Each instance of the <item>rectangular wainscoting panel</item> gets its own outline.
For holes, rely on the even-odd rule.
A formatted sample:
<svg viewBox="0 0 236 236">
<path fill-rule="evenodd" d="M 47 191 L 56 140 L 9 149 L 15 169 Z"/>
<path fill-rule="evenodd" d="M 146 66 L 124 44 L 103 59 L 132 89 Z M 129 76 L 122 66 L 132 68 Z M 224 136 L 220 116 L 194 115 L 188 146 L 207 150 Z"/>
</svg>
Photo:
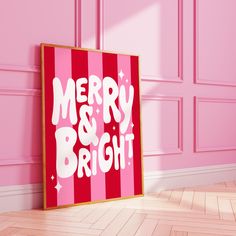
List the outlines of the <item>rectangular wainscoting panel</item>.
<svg viewBox="0 0 236 236">
<path fill-rule="evenodd" d="M 74 45 L 75 41 L 75 23 L 76 19 L 75 14 L 75 0 L 49 0 L 51 1 L 43 0 L 38 1 L 24 0 L 19 1 L 15 0 L 9 1 L 0 1 L 0 22 L 1 36 L 0 53 L 0 70 L 2 64 L 9 65 L 18 65 L 26 67 L 25 70 L 30 70 L 31 66 L 40 66 L 40 52 L 39 47 L 41 42 L 55 43 L 59 44 Z"/>
<path fill-rule="evenodd" d="M 141 59 L 141 64 L 143 79 L 158 81 L 161 80 L 171 82 L 182 82 L 182 67 L 182 0 L 167 0 L 151 1 L 121 0 L 117 1 L 101 0 L 101 12 L 100 10 L 101 19 L 100 36 L 101 48 L 107 50 L 112 50 L 115 48 L 119 51 L 127 53 L 140 55 Z"/>
<path fill-rule="evenodd" d="M 42 161 L 41 126 L 41 91 L 36 89 L 0 89 L 0 107 L 4 107 L 4 112 L 1 113 L 0 120 L 0 128 L 1 132 L 0 139 L 0 185 L 34 183 L 42 180 L 41 176 L 42 169 L 41 165 Z"/>
<path fill-rule="evenodd" d="M 195 78 L 197 83 L 232 86 L 236 86 L 236 66 L 235 68 L 236 54 L 235 52 L 236 48 L 236 28 L 232 27 L 232 23 L 236 21 L 236 16 L 235 12 L 236 4 L 236 0 L 195 0 L 195 9 L 194 7 L 195 15 L 195 31 L 196 41 L 195 45 L 196 67 L 196 73 Z"/>
<path fill-rule="evenodd" d="M 236 150 L 236 99 L 225 99 L 203 98 L 195 97 L 195 117 L 196 121 L 195 126 L 195 152 L 210 151 Z"/>
<path fill-rule="evenodd" d="M 167 154 L 182 153 L 182 99 L 178 97 L 163 97 L 147 96 L 147 95 L 142 97 L 142 105 L 143 127 L 144 156 L 151 156 Z"/>
</svg>

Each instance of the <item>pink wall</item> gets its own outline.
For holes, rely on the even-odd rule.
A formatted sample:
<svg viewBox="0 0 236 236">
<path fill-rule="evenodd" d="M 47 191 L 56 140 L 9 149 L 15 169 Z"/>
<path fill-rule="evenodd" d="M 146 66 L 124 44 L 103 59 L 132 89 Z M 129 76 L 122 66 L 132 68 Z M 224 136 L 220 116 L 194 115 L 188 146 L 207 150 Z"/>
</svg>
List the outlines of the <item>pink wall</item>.
<svg viewBox="0 0 236 236">
<path fill-rule="evenodd" d="M 235 163 L 236 145 L 236 71 L 235 65 L 236 57 L 236 29 L 231 25 L 236 19 L 234 12 L 236 5 L 235 0 L 147 0 L 143 1 L 129 0 L 59 0 L 49 0 L 33 1 L 29 0 L 13 1 L 2 0 L 0 4 L 0 30 L 1 34 L 0 55 L 0 105 L 1 109 L 0 122 L 0 185 L 24 184 L 41 182 L 42 165 L 41 160 L 41 92 L 39 42 L 71 45 L 117 51 L 141 55 L 142 112 L 144 149 L 144 171 L 164 170 L 222 164 Z"/>
</svg>

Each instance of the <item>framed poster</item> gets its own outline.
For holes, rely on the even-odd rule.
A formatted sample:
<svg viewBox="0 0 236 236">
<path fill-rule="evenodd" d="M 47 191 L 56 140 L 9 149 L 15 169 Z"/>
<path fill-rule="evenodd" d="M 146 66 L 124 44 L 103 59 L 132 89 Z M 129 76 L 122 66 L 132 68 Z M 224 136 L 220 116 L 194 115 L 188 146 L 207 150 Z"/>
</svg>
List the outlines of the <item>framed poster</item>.
<svg viewBox="0 0 236 236">
<path fill-rule="evenodd" d="M 142 158 L 141 147 L 139 69 L 138 56 L 133 56 L 100 51 L 46 44 L 41 44 L 42 72 L 42 83 L 43 131 L 44 207 L 46 209 L 78 204 L 124 198 L 141 195 L 143 194 Z"/>
</svg>

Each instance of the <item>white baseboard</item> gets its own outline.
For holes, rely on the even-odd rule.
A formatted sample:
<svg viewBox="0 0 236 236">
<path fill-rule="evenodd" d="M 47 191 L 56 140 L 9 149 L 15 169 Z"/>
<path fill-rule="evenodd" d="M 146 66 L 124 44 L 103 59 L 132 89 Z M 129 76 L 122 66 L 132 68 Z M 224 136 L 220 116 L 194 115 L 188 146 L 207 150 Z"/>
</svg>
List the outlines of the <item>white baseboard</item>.
<svg viewBox="0 0 236 236">
<path fill-rule="evenodd" d="M 165 189 L 170 189 L 184 187 L 189 187 L 201 185 L 206 185 L 226 181 L 236 180 L 236 164 L 230 164 L 228 165 L 222 165 L 202 167 L 191 168 L 174 170 L 149 172 L 144 174 L 144 183 L 145 193 L 156 192 Z M 29 209 L 42 208 L 43 204 L 43 199 L 42 184 L 29 184 L 27 185 L 5 186 L 0 186 L 0 212 L 13 211 L 25 210 Z"/>
<path fill-rule="evenodd" d="M 172 189 L 176 188 L 189 187 L 203 185 L 207 185 L 227 181 L 236 180 L 236 164 L 229 164 L 225 165 L 221 165 L 201 167 L 181 169 L 165 171 L 158 171 L 146 173 L 144 175 L 144 193 L 157 192 L 166 189 Z"/>
<path fill-rule="evenodd" d="M 0 186 L 0 212 L 13 211 L 25 210 L 29 209 L 42 208 L 43 204 L 43 199 L 42 184 L 27 184 L 29 185 L 24 185 L 4 186 Z"/>
</svg>

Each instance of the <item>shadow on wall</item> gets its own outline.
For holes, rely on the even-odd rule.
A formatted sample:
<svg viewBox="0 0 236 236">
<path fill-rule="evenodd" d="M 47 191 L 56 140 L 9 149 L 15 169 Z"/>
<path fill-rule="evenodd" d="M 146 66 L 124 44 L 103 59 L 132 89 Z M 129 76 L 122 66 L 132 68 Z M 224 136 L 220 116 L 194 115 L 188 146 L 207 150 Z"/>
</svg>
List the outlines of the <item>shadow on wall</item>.
<svg viewBox="0 0 236 236">
<path fill-rule="evenodd" d="M 117 1 L 113 0 L 109 1 L 96 1 L 98 7 L 96 10 L 97 18 L 95 21 L 99 20 L 100 14 L 102 14 L 101 31 L 97 30 L 97 42 L 102 39 L 101 45 L 103 50 L 121 51 L 140 55 L 141 67 L 141 75 L 148 78 L 157 78 L 161 79 L 170 78 L 170 79 L 178 77 L 178 63 L 178 49 L 174 48 L 173 42 L 173 38 L 170 34 L 170 30 L 173 22 L 178 25 L 178 20 L 176 21 L 176 14 L 171 14 L 176 10 L 175 6 L 171 7 L 174 1 L 169 0 L 127 1 Z M 163 143 L 164 131 L 162 126 L 163 122 L 163 116 L 157 113 L 162 114 L 163 104 L 157 104 L 154 111 L 149 109 L 149 101 L 147 100 L 142 100 L 142 110 L 148 111 L 148 115 L 143 113 L 142 123 L 143 125 L 144 151 L 148 148 L 149 151 L 158 152 L 165 152 L 161 149 L 167 144 Z M 159 89 L 162 84 L 154 82 L 150 83 L 144 91 L 141 86 L 141 94 L 156 96 L 161 96 L 162 94 Z M 93 27 L 81 29 L 84 34 L 83 39 L 82 46 L 91 40 L 94 35 Z M 171 50 L 175 51 L 176 56 L 171 60 L 168 52 Z M 162 169 L 162 156 L 158 161 L 158 166 L 154 169 Z M 153 111 L 157 117 L 155 123 L 150 115 Z M 178 26 L 175 29 L 174 36 L 178 35 Z M 100 13 L 99 4 L 101 4 L 102 11 Z M 149 140 L 152 145 L 146 145 Z M 83 21 L 82 27 L 87 24 Z M 141 83 L 145 86 L 146 81 Z M 90 1 L 89 5 L 93 4 Z M 153 158 L 150 156 L 147 158 Z M 178 42 L 178 37 L 176 41 Z"/>
<path fill-rule="evenodd" d="M 81 19 L 82 23 L 82 36 L 83 40 L 82 45 L 84 41 L 88 41 L 95 37 L 95 30 L 100 31 L 95 27 L 99 27 L 100 15 L 102 20 L 101 24 L 104 24 L 105 28 L 110 30 L 123 22 L 139 13 L 144 10 L 148 7 L 160 1 L 161 0 L 134 1 L 136 0 L 125 1 L 123 0 L 119 1 L 113 0 L 110 1 L 106 0 L 97 0 L 87 1 L 79 0 L 81 7 L 81 11 L 86 10 L 86 13 L 80 12 L 83 18 Z M 106 13 L 106 17 L 109 21 L 104 22 L 104 12 Z M 96 37 L 100 37 L 97 34 Z M 93 16 L 96 15 L 96 17 Z"/>
</svg>

